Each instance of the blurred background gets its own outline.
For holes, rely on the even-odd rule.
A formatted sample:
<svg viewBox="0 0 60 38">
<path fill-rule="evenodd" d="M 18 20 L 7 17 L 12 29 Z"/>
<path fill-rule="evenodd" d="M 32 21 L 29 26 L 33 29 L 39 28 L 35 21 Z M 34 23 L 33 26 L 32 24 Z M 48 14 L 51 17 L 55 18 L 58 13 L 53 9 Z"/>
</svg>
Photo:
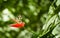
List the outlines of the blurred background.
<svg viewBox="0 0 60 38">
<path fill-rule="evenodd" d="M 0 38 L 60 38 L 60 0 L 0 0 Z M 25 24 L 24 28 L 12 28 L 14 29 L 10 28 L 10 24 L 14 24 L 15 22 L 9 18 L 19 18 L 18 17 L 20 14 L 22 17 L 23 18 L 21 20 L 26 23 Z M 9 17 L 9 16 L 10 16 L 11 17 Z"/>
</svg>

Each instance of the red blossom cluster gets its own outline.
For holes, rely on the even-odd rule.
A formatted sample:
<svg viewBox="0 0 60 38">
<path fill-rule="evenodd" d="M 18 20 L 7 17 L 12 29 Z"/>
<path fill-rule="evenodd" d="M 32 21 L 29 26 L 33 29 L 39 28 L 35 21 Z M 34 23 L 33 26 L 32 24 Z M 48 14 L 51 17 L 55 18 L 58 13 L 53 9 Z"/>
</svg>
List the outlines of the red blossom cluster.
<svg viewBox="0 0 60 38">
<path fill-rule="evenodd" d="M 21 28 L 24 27 L 25 23 L 24 22 L 20 22 L 20 23 L 11 24 L 11 27 Z"/>
</svg>

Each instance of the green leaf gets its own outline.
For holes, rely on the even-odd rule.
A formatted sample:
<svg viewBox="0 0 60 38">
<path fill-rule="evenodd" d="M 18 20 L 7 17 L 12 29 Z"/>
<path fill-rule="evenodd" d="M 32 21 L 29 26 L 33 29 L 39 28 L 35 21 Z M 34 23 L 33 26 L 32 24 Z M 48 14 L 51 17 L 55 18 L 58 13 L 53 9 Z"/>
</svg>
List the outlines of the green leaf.
<svg viewBox="0 0 60 38">
<path fill-rule="evenodd" d="M 50 18 L 50 20 L 44 24 L 43 28 L 44 30 L 48 29 L 49 25 L 54 22 L 55 18 L 56 20 L 57 15 L 54 15 L 54 16 Z"/>
<path fill-rule="evenodd" d="M 56 5 L 59 6 L 60 4 L 60 0 L 57 0 Z"/>
</svg>

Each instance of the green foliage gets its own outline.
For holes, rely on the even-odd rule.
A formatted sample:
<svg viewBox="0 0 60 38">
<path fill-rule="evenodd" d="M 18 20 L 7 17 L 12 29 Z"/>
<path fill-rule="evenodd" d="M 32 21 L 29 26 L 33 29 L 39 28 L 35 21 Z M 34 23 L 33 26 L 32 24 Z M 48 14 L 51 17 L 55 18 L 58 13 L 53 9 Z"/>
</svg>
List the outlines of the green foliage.
<svg viewBox="0 0 60 38">
<path fill-rule="evenodd" d="M 60 0 L 0 0 L 0 38 L 59 38 L 60 36 Z M 24 28 L 16 28 L 14 29 L 10 28 L 10 24 L 14 24 L 15 22 L 9 18 L 19 18 L 18 17 L 20 14 L 22 17 L 22 21 L 26 23 L 25 24 Z M 9 16 L 10 16 L 11 17 L 9 17 Z"/>
</svg>

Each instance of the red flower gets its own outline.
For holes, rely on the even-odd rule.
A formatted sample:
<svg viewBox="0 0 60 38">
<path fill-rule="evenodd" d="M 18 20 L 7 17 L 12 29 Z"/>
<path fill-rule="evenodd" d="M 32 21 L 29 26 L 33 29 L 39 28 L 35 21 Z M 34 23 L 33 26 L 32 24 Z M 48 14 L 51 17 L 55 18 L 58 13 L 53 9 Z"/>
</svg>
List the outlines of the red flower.
<svg viewBox="0 0 60 38">
<path fill-rule="evenodd" d="M 19 22 L 21 23 L 12 24 L 11 27 L 21 28 L 24 27 L 25 23 L 23 22 Z"/>
</svg>

